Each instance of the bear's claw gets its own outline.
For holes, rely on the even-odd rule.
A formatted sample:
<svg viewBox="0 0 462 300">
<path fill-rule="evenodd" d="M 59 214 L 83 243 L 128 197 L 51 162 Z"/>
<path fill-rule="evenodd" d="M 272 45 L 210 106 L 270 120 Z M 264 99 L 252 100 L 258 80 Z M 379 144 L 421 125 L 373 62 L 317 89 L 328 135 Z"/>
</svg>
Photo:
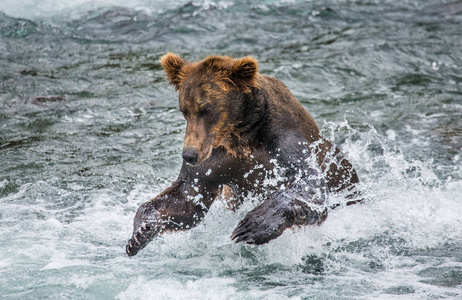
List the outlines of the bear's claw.
<svg viewBox="0 0 462 300">
<path fill-rule="evenodd" d="M 233 232 L 231 238 L 233 240 L 237 243 L 244 241 L 247 239 L 247 234 L 249 233 L 249 229 L 241 226 L 238 226 Z M 251 244 L 252 242 L 253 241 L 249 240 L 246 242 Z"/>
<path fill-rule="evenodd" d="M 279 215 L 266 216 L 266 212 L 258 208 L 254 211 L 249 212 L 232 233 L 231 238 L 233 240 L 237 243 L 242 242 L 259 245 L 266 243 L 280 236 L 287 226 L 284 216 Z"/>
<path fill-rule="evenodd" d="M 149 243 L 157 234 L 159 230 L 154 230 L 144 224 L 143 224 L 137 229 L 139 230 L 135 230 L 131 238 L 126 246 L 126 252 L 128 256 L 134 256 Z"/>
<path fill-rule="evenodd" d="M 258 224 L 253 224 L 248 227 L 241 223 L 234 231 L 231 237 L 236 243 L 243 242 L 249 244 L 253 244 L 260 245 L 266 243 L 280 235 L 282 232 L 276 228 L 272 228 L 263 224 L 257 225 Z"/>
</svg>

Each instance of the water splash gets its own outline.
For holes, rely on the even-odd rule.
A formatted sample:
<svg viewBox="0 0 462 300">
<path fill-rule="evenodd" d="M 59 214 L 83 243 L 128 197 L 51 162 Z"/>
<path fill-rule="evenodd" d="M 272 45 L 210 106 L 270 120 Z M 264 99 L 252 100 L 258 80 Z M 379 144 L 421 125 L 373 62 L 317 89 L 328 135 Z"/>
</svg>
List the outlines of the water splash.
<svg viewBox="0 0 462 300">
<path fill-rule="evenodd" d="M 0 2 L 0 62 L 2 69 L 0 84 L 0 250 L 0 295 L 9 299 L 64 298 L 76 299 L 177 297 L 242 299 L 293 299 L 311 297 L 335 299 L 460 298 L 462 249 L 461 148 L 460 56 L 451 55 L 460 49 L 460 4 L 443 4 L 439 1 L 388 1 L 374 4 L 344 1 L 326 1 L 321 4 L 308 1 L 269 1 L 255 6 L 246 1 L 219 2 L 201 1 L 136 1 L 129 4 L 118 1 L 21 1 L 8 0 Z M 236 213 L 227 209 L 225 200 L 214 203 L 202 224 L 188 232 L 165 235 L 154 241 L 136 259 L 128 259 L 123 251 L 136 208 L 168 186 L 180 169 L 184 122 L 176 108 L 176 97 L 166 84 L 157 59 L 167 51 L 178 51 L 193 61 L 212 53 L 239 56 L 253 54 L 260 60 L 260 72 L 282 79 L 317 120 L 340 120 L 346 111 L 348 121 L 323 123 L 322 133 L 342 149 L 359 173 L 365 204 L 332 209 L 324 225 L 289 230 L 271 243 L 258 247 L 231 243 L 229 236 L 236 225 L 260 200 L 248 196 L 247 201 Z M 332 195 L 331 203 L 343 203 L 344 195 Z"/>
<path fill-rule="evenodd" d="M 263 290 L 255 291 L 255 284 L 261 287 L 274 285 L 275 273 L 286 273 L 278 281 L 280 286 L 294 286 L 294 277 L 307 282 L 318 279 L 339 286 L 339 290 L 334 289 L 330 291 L 333 298 L 350 291 L 354 295 L 372 289 L 379 295 L 404 294 L 411 297 L 419 298 L 428 292 L 428 286 L 423 281 L 432 283 L 431 292 L 435 295 L 452 295 L 444 286 L 457 286 L 460 264 L 456 254 L 447 252 L 435 256 L 432 251 L 438 252 L 451 245 L 455 247 L 462 236 L 462 219 L 458 211 L 462 210 L 462 204 L 454 196 L 462 186 L 460 182 L 447 184 L 440 182 L 432 171 L 431 164 L 417 161 L 409 162 L 372 127 L 368 131 L 360 132 L 351 128 L 347 122 L 326 124 L 322 130 L 330 132 L 330 138 L 335 140 L 339 131 L 347 132 L 345 141 L 342 145 L 348 150 L 348 156 L 359 169 L 363 179 L 361 189 L 368 200 L 363 204 L 332 210 L 325 223 L 318 227 L 306 227 L 285 232 L 281 237 L 264 246 L 237 245 L 229 242 L 229 232 L 238 221 L 255 205 L 255 201 L 249 201 L 235 213 L 224 208 L 222 202 L 216 202 L 211 208 L 203 223 L 191 231 L 162 237 L 146 249 L 147 255 L 161 261 L 178 260 L 183 264 L 180 279 L 170 280 L 172 285 L 186 289 L 206 287 L 209 281 L 216 281 L 217 297 L 231 298 L 243 296 L 243 291 L 251 287 L 256 298 L 268 296 Z M 143 275 L 118 297 L 125 299 L 134 289 L 140 289 L 144 295 L 154 292 L 153 286 L 159 287 L 161 280 L 156 279 L 148 280 Z M 174 298 L 174 290 L 167 288 L 156 293 Z M 271 295 L 289 298 L 287 292 L 272 290 Z M 441 272 L 455 272 L 455 279 L 442 277 Z M 441 267 L 433 268 L 435 261 L 442 261 Z M 309 290 L 320 288 L 310 285 Z M 370 145 L 380 145 L 380 151 L 375 147 Z M 250 278 L 257 281 L 246 282 Z M 212 296 L 202 293 L 206 298 Z"/>
</svg>

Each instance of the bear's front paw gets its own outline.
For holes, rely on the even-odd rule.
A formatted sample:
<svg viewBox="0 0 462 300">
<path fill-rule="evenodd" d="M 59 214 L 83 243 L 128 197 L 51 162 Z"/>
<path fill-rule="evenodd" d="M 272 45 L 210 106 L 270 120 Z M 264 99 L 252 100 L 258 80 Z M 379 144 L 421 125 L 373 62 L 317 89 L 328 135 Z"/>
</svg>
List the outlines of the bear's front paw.
<svg viewBox="0 0 462 300">
<path fill-rule="evenodd" d="M 134 221 L 134 228 L 133 233 L 131 238 L 126 246 L 126 252 L 128 256 L 134 256 L 142 249 L 155 237 L 161 232 L 162 228 L 162 223 L 160 220 L 160 214 L 155 208 L 152 202 L 146 202 L 139 207 L 135 216 Z"/>
<path fill-rule="evenodd" d="M 238 225 L 231 235 L 231 239 L 237 243 L 240 242 L 245 242 L 249 244 L 256 244 L 258 245 L 266 243 L 273 239 L 274 239 L 281 235 L 288 226 L 286 219 L 283 214 L 272 214 L 267 211 L 259 210 L 258 208 L 250 212 L 245 217 Z"/>
<path fill-rule="evenodd" d="M 126 252 L 128 256 L 134 256 L 142 249 L 158 234 L 160 230 L 159 226 L 149 226 L 144 222 L 138 229 L 133 232 L 132 237 L 128 242 L 126 246 Z"/>
</svg>

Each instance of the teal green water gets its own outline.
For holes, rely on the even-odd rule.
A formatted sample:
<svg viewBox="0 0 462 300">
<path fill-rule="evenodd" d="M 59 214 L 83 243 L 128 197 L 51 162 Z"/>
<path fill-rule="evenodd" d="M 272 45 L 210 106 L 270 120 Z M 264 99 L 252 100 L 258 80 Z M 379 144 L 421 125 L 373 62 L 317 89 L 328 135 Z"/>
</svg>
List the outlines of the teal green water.
<svg viewBox="0 0 462 300">
<path fill-rule="evenodd" d="M 422 1 L 168 1 L 139 0 L 130 4 L 117 0 L 99 1 L 74 0 L 67 3 L 51 0 L 22 3 L 6 0 L 0 6 L 0 296 L 6 299 L 457 299 L 462 297 L 462 21 L 462 2 Z M 250 200 L 238 212 L 231 212 L 218 200 L 201 225 L 188 232 L 164 235 L 131 259 L 124 254 L 125 244 L 131 234 L 132 220 L 137 207 L 167 187 L 179 172 L 185 123 L 178 111 L 176 95 L 166 82 L 158 59 L 169 50 L 194 61 L 211 54 L 238 56 L 251 55 L 260 61 L 260 72 L 281 79 L 314 117 L 325 136 L 337 143 L 357 168 L 367 203 L 333 210 L 324 225 L 288 231 L 271 243 L 258 247 L 231 243 L 229 236 L 243 215 L 256 204 Z M 342 201 L 341 196 L 332 196 L 331 202 Z"/>
</svg>

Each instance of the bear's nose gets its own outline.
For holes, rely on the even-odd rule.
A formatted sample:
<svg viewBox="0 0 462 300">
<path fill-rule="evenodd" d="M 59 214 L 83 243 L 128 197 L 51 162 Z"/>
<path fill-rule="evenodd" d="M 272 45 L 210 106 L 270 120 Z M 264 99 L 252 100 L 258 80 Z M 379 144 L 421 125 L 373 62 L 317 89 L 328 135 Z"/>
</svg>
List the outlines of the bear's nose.
<svg viewBox="0 0 462 300">
<path fill-rule="evenodd" d="M 182 156 L 184 160 L 185 161 L 190 164 L 192 165 L 196 165 L 198 161 L 198 151 L 194 150 L 196 149 L 187 148 L 183 150 Z"/>
</svg>

